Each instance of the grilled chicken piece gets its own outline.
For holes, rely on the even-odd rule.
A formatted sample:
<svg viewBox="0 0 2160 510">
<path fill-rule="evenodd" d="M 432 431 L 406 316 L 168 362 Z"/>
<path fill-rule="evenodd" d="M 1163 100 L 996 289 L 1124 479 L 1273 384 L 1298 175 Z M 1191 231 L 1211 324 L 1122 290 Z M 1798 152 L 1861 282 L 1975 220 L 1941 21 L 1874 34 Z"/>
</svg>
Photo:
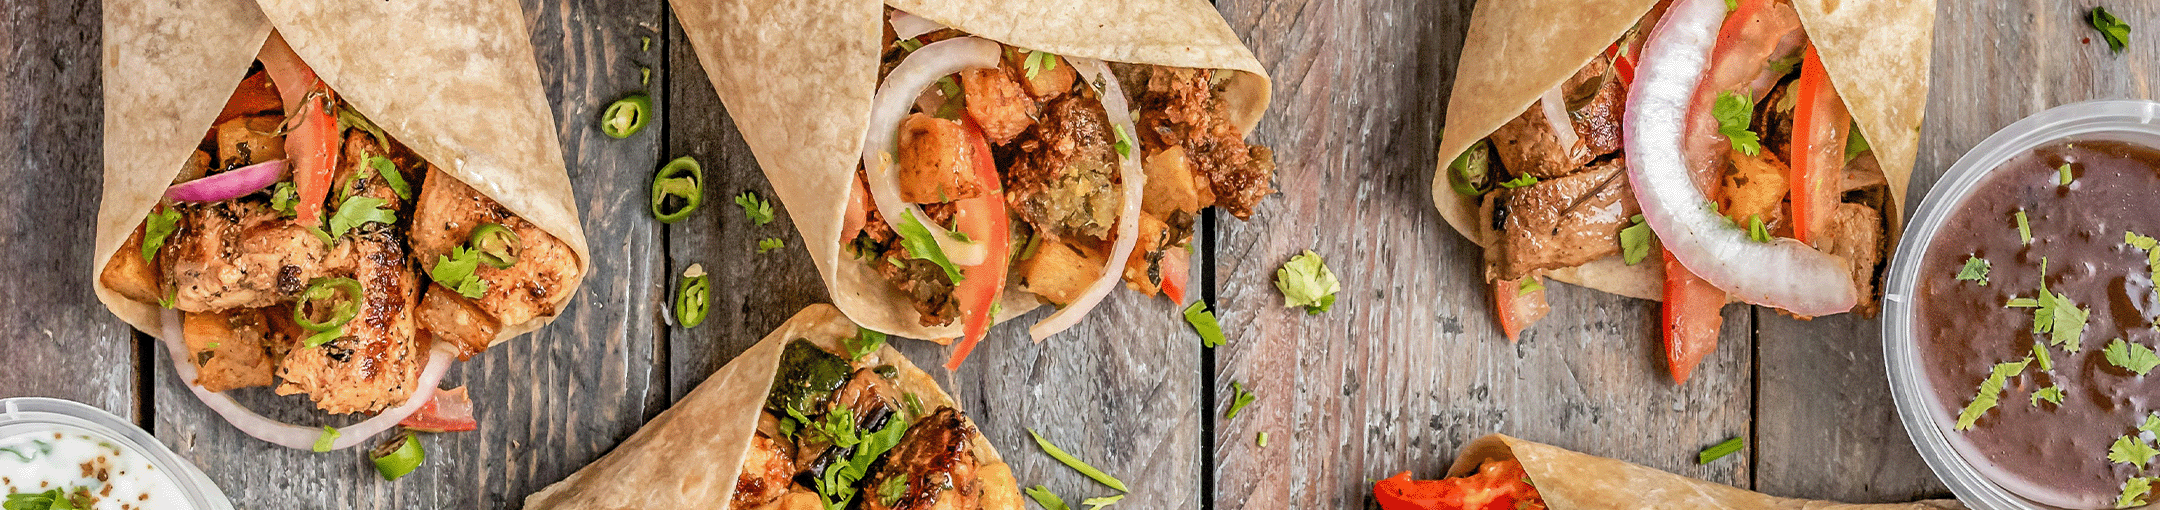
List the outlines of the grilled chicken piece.
<svg viewBox="0 0 2160 510">
<path fill-rule="evenodd" d="M 1631 224 L 1630 217 L 1637 212 L 1624 173 L 1624 160 L 1614 158 L 1594 166 L 1588 171 L 1538 183 L 1528 187 L 1497 192 L 1492 215 L 1501 233 L 1495 253 L 1493 280 L 1515 280 L 1539 270 L 1575 266 L 1620 253 L 1619 231 Z"/>
<path fill-rule="evenodd" d="M 793 458 L 786 445 L 759 430 L 754 436 L 742 462 L 741 473 L 738 477 L 730 508 L 751 509 L 776 501 L 789 492 L 792 482 L 792 477 L 796 471 Z"/>
<path fill-rule="evenodd" d="M 960 83 L 966 102 L 965 107 L 968 117 L 976 121 L 990 142 L 1002 146 L 1034 124 L 1040 113 L 1040 106 L 1011 69 L 1004 67 L 967 70 L 961 73 Z"/>
<path fill-rule="evenodd" d="M 515 234 L 523 244 L 517 263 L 501 270 L 482 263 L 474 274 L 489 283 L 481 297 L 470 301 L 471 307 L 485 313 L 499 328 L 523 324 L 536 318 L 555 315 L 580 273 L 576 255 L 567 244 L 438 168 L 430 166 L 420 189 L 411 229 L 413 253 L 422 267 L 430 271 L 440 259 L 451 255 L 454 248 L 466 246 L 474 229 L 487 223 L 501 224 Z M 476 319 L 459 321 L 427 322 L 430 333 L 449 338 L 494 338 L 495 332 L 472 327 L 489 323 Z M 427 288 L 428 295 L 456 293 L 438 284 Z M 446 299 L 453 296 L 427 298 L 429 301 Z"/>
<path fill-rule="evenodd" d="M 178 229 L 169 236 L 156 261 L 176 309 L 189 312 L 211 312 L 239 308 L 258 308 L 293 300 L 309 281 L 332 270 L 325 264 L 329 248 L 315 235 L 283 217 L 262 202 L 242 199 L 213 203 L 176 205 L 183 215 Z"/>
<path fill-rule="evenodd" d="M 144 303 L 158 303 L 163 299 L 157 268 L 142 256 L 142 245 L 145 232 L 144 225 L 139 225 L 111 258 L 100 273 L 100 283 L 131 300 Z"/>
<path fill-rule="evenodd" d="M 1006 174 L 1007 200 L 1017 217 L 1035 227 L 1038 232 L 1050 232 L 1062 237 L 1108 238 L 1120 209 L 1122 193 L 1117 156 L 1113 148 L 1115 138 L 1100 103 L 1091 97 L 1070 95 L 1049 103 L 1040 122 L 1015 142 L 1020 151 Z"/>
<path fill-rule="evenodd" d="M 378 411 L 404 401 L 411 394 L 428 349 L 415 339 L 414 305 L 418 300 L 418 280 L 397 232 L 387 226 L 373 223 L 355 229 L 341 240 L 331 256 L 346 270 L 338 275 L 356 279 L 364 289 L 358 315 L 342 328 L 344 336 L 315 347 L 294 347 L 280 364 L 278 394 L 306 393 L 326 412 L 337 414 Z"/>
<path fill-rule="evenodd" d="M 901 200 L 911 203 L 940 203 L 981 196 L 985 192 L 977 182 L 976 175 L 977 155 L 964 126 L 959 122 L 917 113 L 909 116 L 902 124 L 898 137 L 896 158 L 898 187 Z"/>
<path fill-rule="evenodd" d="M 976 432 L 953 408 L 942 407 L 912 425 L 886 459 L 883 466 L 863 487 L 875 488 L 865 493 L 877 497 L 876 488 L 882 488 L 887 481 L 901 476 L 905 479 L 892 483 L 905 484 L 899 496 L 889 501 L 882 497 L 865 498 L 863 508 L 867 510 L 889 510 L 972 509 L 981 508 L 980 501 L 984 493 L 982 480 L 977 477 L 977 460 L 969 449 Z"/>
<path fill-rule="evenodd" d="M 1240 219 L 1248 218 L 1259 201 L 1275 191 L 1271 186 L 1275 165 L 1272 150 L 1263 146 L 1247 144 L 1235 126 L 1229 122 L 1227 107 L 1215 86 L 1213 71 L 1161 66 L 1145 66 L 1136 72 L 1129 68 L 1127 74 L 1138 74 L 1141 78 L 1137 93 L 1139 144 L 1151 152 L 1181 147 L 1196 174 L 1206 179 L 1210 189 L 1203 195 L 1208 200 L 1200 205 L 1219 207 Z"/>
<path fill-rule="evenodd" d="M 463 359 L 483 351 L 490 346 L 501 330 L 501 323 L 471 300 L 456 292 L 440 285 L 430 285 L 424 290 L 417 314 L 418 320 L 432 336 L 435 341 L 447 342 Z"/>
<path fill-rule="evenodd" d="M 1040 100 L 1047 101 L 1070 91 L 1077 79 L 1077 73 L 1066 60 L 1053 54 L 1041 54 L 1006 46 L 1003 57 L 1003 67 L 1024 86 L 1027 92 Z M 1028 67 L 1026 61 L 1031 58 L 1047 58 L 1047 63 L 1038 63 L 1032 77 L 1027 71 Z"/>
<path fill-rule="evenodd" d="M 1886 250 L 1886 240 L 1882 215 L 1876 209 L 1852 203 L 1841 203 L 1833 210 L 1816 243 L 1822 251 L 1842 258 L 1850 270 L 1861 300 L 1853 309 L 1863 316 L 1872 317 L 1879 304 L 1873 291 L 1876 274 Z"/>
<path fill-rule="evenodd" d="M 242 309 L 217 313 L 183 313 L 183 327 L 189 361 L 197 367 L 197 377 L 192 383 L 212 392 L 222 392 L 230 389 L 269 385 L 272 381 L 272 362 L 266 351 L 266 346 L 274 341 L 280 341 L 266 319 L 267 309 Z"/>
<path fill-rule="evenodd" d="M 1620 149 L 1619 124 L 1625 92 L 1618 80 L 1610 79 L 1611 61 L 1600 55 L 1562 85 L 1563 97 L 1576 99 L 1561 107 L 1570 115 L 1568 119 L 1548 119 L 1543 101 L 1533 103 L 1519 116 L 1506 123 L 1489 136 L 1501 165 L 1512 175 L 1530 174 L 1542 179 L 1556 178 L 1582 171 L 1587 163 Z M 1574 141 L 1564 147 L 1555 132 L 1556 126 L 1572 127 Z"/>
<path fill-rule="evenodd" d="M 326 207 L 334 211 L 341 203 L 341 197 L 355 197 L 364 196 L 385 200 L 383 207 L 401 214 L 408 210 L 406 203 L 410 201 L 410 194 L 419 187 L 412 184 L 418 182 L 419 173 L 416 167 L 423 163 L 419 157 L 400 147 L 395 150 L 381 146 L 369 133 L 358 129 L 349 130 L 343 145 L 343 153 L 337 161 L 338 168 L 333 172 L 332 181 L 336 186 Z M 374 162 L 379 159 L 390 162 L 389 169 L 397 173 L 397 179 L 388 179 Z M 403 184 L 406 194 L 401 196 L 393 182 Z"/>
</svg>

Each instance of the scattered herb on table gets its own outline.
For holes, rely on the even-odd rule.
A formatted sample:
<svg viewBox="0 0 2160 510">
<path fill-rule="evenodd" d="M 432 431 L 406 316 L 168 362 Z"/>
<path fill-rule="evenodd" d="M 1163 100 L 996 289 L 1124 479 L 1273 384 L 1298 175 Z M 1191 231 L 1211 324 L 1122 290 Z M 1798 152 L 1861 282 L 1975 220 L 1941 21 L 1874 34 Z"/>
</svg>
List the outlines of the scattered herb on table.
<svg viewBox="0 0 2160 510">
<path fill-rule="evenodd" d="M 1070 507 L 1057 495 L 1041 485 L 1026 488 L 1024 492 L 1039 505 L 1046 510 L 1070 510 Z"/>
<path fill-rule="evenodd" d="M 1326 265 L 1322 257 L 1310 250 L 1306 250 L 1301 254 L 1293 257 L 1276 272 L 1276 286 L 1285 296 L 1285 307 L 1304 307 L 1308 314 L 1318 314 L 1329 310 L 1334 303 L 1341 286 L 1336 276 Z"/>
<path fill-rule="evenodd" d="M 1203 348 L 1211 348 L 1224 345 L 1226 341 L 1216 316 L 1208 307 L 1204 300 L 1197 300 L 1185 309 L 1183 313 L 1186 320 L 1196 331 L 1201 336 Z"/>
<path fill-rule="evenodd" d="M 786 242 L 782 239 L 777 237 L 768 237 L 759 241 L 757 247 L 757 253 L 762 254 L 784 247 Z"/>
<path fill-rule="evenodd" d="M 2124 22 L 2105 8 L 2096 6 L 2092 9 L 2087 17 L 2088 24 L 2100 33 L 2113 52 L 2120 53 L 2125 49 L 2131 28 Z"/>
<path fill-rule="evenodd" d="M 1263 431 L 1257 434 L 1256 442 L 1258 447 L 1265 448 L 1267 445 L 1269 436 L 1267 432 Z"/>
<path fill-rule="evenodd" d="M 734 202 L 744 209 L 745 216 L 758 226 L 766 225 L 774 220 L 774 213 L 770 203 L 752 191 L 746 191 L 734 198 Z"/>
<path fill-rule="evenodd" d="M 1118 502 L 1125 496 L 1121 495 L 1106 496 L 1102 497 L 1088 498 L 1081 502 L 1088 507 L 1086 510 L 1098 510 Z"/>
<path fill-rule="evenodd" d="M 1698 464 L 1706 464 L 1731 455 L 1738 452 L 1744 448 L 1744 440 L 1740 437 L 1733 437 L 1700 451 L 1698 455 Z"/>
<path fill-rule="evenodd" d="M 1037 432 L 1030 428 L 1028 431 L 1041 449 L 1055 459 L 1092 479 L 1120 492 L 1130 492 L 1123 482 L 1084 462 L 1054 445 Z"/>
<path fill-rule="evenodd" d="M 1245 407 L 1256 401 L 1256 395 L 1245 389 L 1240 382 L 1232 381 L 1231 385 L 1233 390 L 1233 398 L 1224 419 L 1232 419 Z"/>
</svg>

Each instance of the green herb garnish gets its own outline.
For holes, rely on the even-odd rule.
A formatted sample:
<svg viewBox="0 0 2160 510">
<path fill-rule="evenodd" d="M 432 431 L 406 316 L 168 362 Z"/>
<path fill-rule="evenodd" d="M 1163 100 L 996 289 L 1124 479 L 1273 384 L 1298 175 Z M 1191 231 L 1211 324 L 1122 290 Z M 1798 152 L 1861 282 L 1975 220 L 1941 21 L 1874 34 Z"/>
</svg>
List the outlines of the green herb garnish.
<svg viewBox="0 0 2160 510">
<path fill-rule="evenodd" d="M 2060 186 L 2068 186 L 2074 182 L 2074 176 L 2070 164 L 2066 163 L 2060 166 L 2058 180 Z"/>
<path fill-rule="evenodd" d="M 385 184 L 389 186 L 401 200 L 412 200 L 412 192 L 408 184 L 390 159 L 375 155 L 370 155 L 365 162 L 375 173 L 383 178 Z"/>
<path fill-rule="evenodd" d="M 2160 355 L 2156 355 L 2153 349 L 2141 344 L 2127 342 L 2121 338 L 2117 338 L 2105 348 L 2103 352 L 2108 363 L 2117 367 L 2126 369 L 2140 376 L 2146 375 L 2156 367 L 2160 367 Z"/>
<path fill-rule="evenodd" d="M 860 361 L 886 344 L 888 337 L 885 333 L 858 326 L 857 336 L 843 340 L 843 344 L 848 351 L 852 361 Z"/>
<path fill-rule="evenodd" d="M 1036 78 L 1040 71 L 1056 70 L 1057 60 L 1056 55 L 1044 51 L 1021 50 L 1027 54 L 1023 62 L 1026 77 L 1031 80 Z"/>
<path fill-rule="evenodd" d="M 774 220 L 774 213 L 770 203 L 758 196 L 755 192 L 746 191 L 734 198 L 735 203 L 742 207 L 747 217 L 757 226 L 763 226 Z"/>
<path fill-rule="evenodd" d="M 2132 464 L 2142 471 L 2155 456 L 2160 456 L 2160 450 L 2156 450 L 2146 441 L 2136 435 L 2124 435 L 2111 445 L 2108 455 L 2110 462 Z"/>
<path fill-rule="evenodd" d="M 1698 464 L 1706 464 L 1731 455 L 1743 449 L 1744 445 L 1743 437 L 1733 437 L 1703 450 L 1698 453 Z"/>
<path fill-rule="evenodd" d="M 1723 91 L 1717 98 L 1713 106 L 1712 116 L 1719 122 L 1719 133 L 1728 138 L 1734 150 L 1750 156 L 1759 155 L 1761 148 L 1758 135 L 1749 130 L 1754 106 L 1753 100 L 1750 96 Z"/>
<path fill-rule="evenodd" d="M 1069 506 L 1058 496 L 1043 486 L 1037 484 L 1037 486 L 1026 488 L 1024 491 L 1027 495 L 1046 510 L 1071 510 Z"/>
<path fill-rule="evenodd" d="M 342 237 L 350 230 L 369 223 L 378 223 L 386 225 L 396 224 L 397 218 L 395 213 L 382 207 L 390 203 L 386 200 L 372 197 L 360 196 L 346 199 L 329 219 L 329 233 L 333 238 Z"/>
<path fill-rule="evenodd" d="M 2030 402 L 2033 407 L 2039 407 L 2042 400 L 2060 406 L 2064 397 L 2064 393 L 2059 385 L 2036 389 L 2030 396 Z"/>
<path fill-rule="evenodd" d="M 1540 181 L 1537 177 L 1526 173 L 1508 181 L 1503 182 L 1499 185 L 1506 189 L 1517 189 L 1531 186 L 1536 184 Z"/>
<path fill-rule="evenodd" d="M 893 475 L 882 482 L 877 488 L 877 494 L 882 507 L 893 507 L 905 493 L 908 486 L 908 474 L 903 472 Z"/>
<path fill-rule="evenodd" d="M 87 507 L 90 503 L 87 499 L 87 489 L 81 488 L 66 489 L 62 488 L 55 488 L 39 493 L 16 493 L 7 495 L 4 503 L 0 503 L 0 509 L 9 510 L 76 510 Z"/>
<path fill-rule="evenodd" d="M 1987 285 L 1989 272 L 1991 268 L 1990 262 L 1975 256 L 1969 256 L 1963 267 L 1956 276 L 1956 280 L 1963 281 L 1977 281 L 1979 285 L 1983 286 Z"/>
<path fill-rule="evenodd" d="M 2144 505 L 2148 504 L 2145 498 L 2150 492 L 2152 483 L 2159 478 L 2151 477 L 2133 477 L 2125 482 L 2122 494 L 2116 504 L 2116 508 L 2126 508 Z"/>
<path fill-rule="evenodd" d="M 2100 33 L 2109 46 L 2112 52 L 2119 53 L 2123 51 L 2126 46 L 2130 28 L 2127 24 L 2104 8 L 2095 6 L 2090 12 L 2087 20 L 2089 25 Z"/>
<path fill-rule="evenodd" d="M 1233 390 L 1233 398 L 1224 419 L 1233 419 L 1242 409 L 1251 404 L 1257 399 L 1256 395 L 1245 389 L 1240 382 L 1232 381 L 1231 386 Z"/>
<path fill-rule="evenodd" d="M 1528 295 L 1530 293 L 1544 290 L 1545 288 L 1536 276 L 1532 276 L 1521 279 L 1518 285 L 1518 296 Z"/>
<path fill-rule="evenodd" d="M 929 230 L 908 211 L 902 211 L 902 222 L 895 226 L 895 230 L 901 237 L 900 241 L 903 247 L 912 258 L 929 261 L 939 266 L 953 283 L 959 283 L 963 278 L 957 266 L 949 260 Z"/>
<path fill-rule="evenodd" d="M 1750 239 L 1760 243 L 1770 243 L 1774 240 L 1763 223 L 1760 214 L 1750 215 L 1747 232 Z"/>
<path fill-rule="evenodd" d="M 270 204 L 273 210 L 278 212 L 284 217 L 293 217 L 297 215 L 296 206 L 298 201 L 297 189 L 293 182 L 278 182 L 273 186 L 270 200 Z"/>
<path fill-rule="evenodd" d="M 2037 341 L 2032 346 L 2033 355 L 2041 371 L 2052 371 L 2052 362 L 2050 352 L 2045 343 Z"/>
<path fill-rule="evenodd" d="M 145 261 L 153 261 L 156 255 L 165 243 L 170 235 L 176 231 L 182 216 L 178 210 L 169 206 L 164 206 L 161 211 L 155 211 L 148 215 L 145 221 L 145 231 L 142 247 L 142 253 Z"/>
<path fill-rule="evenodd" d="M 1645 223 L 1642 215 L 1638 214 L 1630 218 L 1633 224 L 1622 229 L 1619 235 L 1623 248 L 1624 262 L 1629 265 L 1635 265 L 1644 260 L 1651 251 L 1652 245 L 1656 238 L 1653 230 Z"/>
<path fill-rule="evenodd" d="M 2014 215 L 2022 244 L 2030 245 L 2032 241 L 2032 235 L 2027 216 L 2025 211 L 2021 209 L 2014 213 Z"/>
<path fill-rule="evenodd" d="M 1209 310 L 1204 300 L 1197 300 L 1185 309 L 1183 313 L 1186 320 L 1196 331 L 1201 337 L 1203 347 L 1208 348 L 1218 347 L 1225 344 L 1226 340 L 1214 313 Z"/>
<path fill-rule="evenodd" d="M 1301 254 L 1294 256 L 1276 272 L 1276 286 L 1285 296 L 1285 307 L 1304 307 L 1308 314 L 1319 314 L 1330 309 L 1341 287 L 1340 282 L 1318 254 L 1310 250 L 1306 250 Z"/>
<path fill-rule="evenodd" d="M 454 247 L 450 256 L 439 256 L 435 266 L 429 271 L 429 276 L 432 281 L 456 292 L 469 299 L 480 299 L 490 286 L 486 279 L 476 277 L 476 272 L 481 263 L 480 252 L 462 246 Z"/>
<path fill-rule="evenodd" d="M 757 247 L 757 253 L 763 254 L 773 250 L 779 249 L 785 246 L 785 241 L 777 237 L 768 237 L 759 241 Z"/>
<path fill-rule="evenodd" d="M 1094 480 L 1120 492 L 1130 492 L 1123 482 L 1091 466 L 1052 444 L 1040 434 L 1030 428 L 1029 432 L 1038 446 L 1055 459 Z"/>
<path fill-rule="evenodd" d="M 2008 378 L 2021 374 L 2030 362 L 2030 358 L 2022 361 L 2001 363 L 1994 366 L 1989 376 L 1984 379 L 1974 400 L 1960 412 L 1954 430 L 1970 430 L 1982 415 L 1998 405 L 2000 395 L 2007 383 Z"/>
<path fill-rule="evenodd" d="M 1119 154 L 1121 159 L 1131 157 L 1131 152 L 1132 144 L 1130 136 L 1124 129 L 1122 124 L 1113 123 L 1112 126 L 1116 140 L 1112 148 Z"/>
<path fill-rule="evenodd" d="M 312 448 L 314 452 L 320 453 L 332 451 L 335 441 L 341 436 L 341 431 L 333 427 L 327 426 L 322 427 L 323 432 L 317 439 Z"/>
</svg>

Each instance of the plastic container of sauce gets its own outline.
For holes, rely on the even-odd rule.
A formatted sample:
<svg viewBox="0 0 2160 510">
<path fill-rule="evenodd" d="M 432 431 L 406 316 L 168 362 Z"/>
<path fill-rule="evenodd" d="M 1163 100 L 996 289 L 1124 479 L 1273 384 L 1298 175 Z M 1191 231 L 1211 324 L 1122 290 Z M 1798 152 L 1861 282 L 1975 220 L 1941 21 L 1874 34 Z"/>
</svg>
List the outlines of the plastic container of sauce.
<svg viewBox="0 0 2160 510">
<path fill-rule="evenodd" d="M 234 508 L 220 490 L 195 467 L 176 456 L 162 443 L 129 422 L 91 406 L 65 400 L 31 397 L 0 399 L 0 488 L 13 497 L 67 497 L 76 508 L 104 510 L 230 510 Z"/>
<path fill-rule="evenodd" d="M 2160 446 L 2160 370 L 2137 360 L 2136 350 L 2160 347 L 2160 297 L 2152 277 L 2160 272 L 2160 247 L 2139 236 L 2160 236 L 2160 102 L 2116 100 L 2073 104 L 2044 111 L 2003 128 L 1960 158 L 1921 202 L 1897 249 L 1886 280 L 1883 330 L 1887 369 L 1901 419 L 1923 459 L 1966 504 L 1979 509 L 2100 509 L 2137 506 L 2133 484 L 2160 486 L 2160 458 L 2141 467 L 2110 452 Z M 2146 494 L 2143 501 L 2160 503 L 2160 495 Z"/>
</svg>

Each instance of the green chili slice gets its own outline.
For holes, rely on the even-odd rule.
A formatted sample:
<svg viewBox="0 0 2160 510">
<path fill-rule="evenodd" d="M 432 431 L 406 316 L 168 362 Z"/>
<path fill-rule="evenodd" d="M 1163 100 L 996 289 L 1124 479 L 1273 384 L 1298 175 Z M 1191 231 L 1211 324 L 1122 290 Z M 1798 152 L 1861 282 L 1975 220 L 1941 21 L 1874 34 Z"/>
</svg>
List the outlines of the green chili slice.
<svg viewBox="0 0 2160 510">
<path fill-rule="evenodd" d="M 1493 182 L 1490 170 L 1490 153 L 1487 140 L 1480 140 L 1455 159 L 1449 166 L 1449 181 L 1454 190 L 1463 195 L 1476 196 L 1490 190 Z"/>
<path fill-rule="evenodd" d="M 335 331 L 356 317 L 360 302 L 363 298 L 363 289 L 359 282 L 350 278 L 315 278 L 301 295 L 301 299 L 293 308 L 293 320 L 304 329 L 316 332 L 326 332 Z M 327 313 L 327 317 L 317 321 L 318 316 Z"/>
<path fill-rule="evenodd" d="M 611 104 L 604 112 L 601 123 L 601 130 L 608 136 L 618 139 L 626 138 L 640 131 L 648 123 L 652 106 L 650 96 L 640 93 L 625 97 Z"/>
<path fill-rule="evenodd" d="M 495 223 L 486 223 L 474 229 L 468 242 L 477 255 L 479 261 L 497 269 L 508 269 L 517 263 L 522 249 L 522 242 L 520 236 L 505 226 Z"/>
<path fill-rule="evenodd" d="M 393 481 L 414 471 L 424 462 L 426 453 L 417 437 L 409 432 L 399 435 L 371 450 L 370 457 L 379 474 L 387 481 Z"/>
<path fill-rule="evenodd" d="M 710 305 L 709 286 L 709 276 L 699 264 L 693 264 L 685 273 L 680 284 L 674 308 L 679 322 L 684 328 L 691 328 L 701 324 L 708 314 Z"/>
<path fill-rule="evenodd" d="M 657 219 L 664 223 L 673 223 L 684 219 L 701 204 L 702 190 L 702 166 L 689 155 L 671 161 L 661 169 L 655 177 L 652 185 L 651 208 Z M 667 207 L 680 204 L 671 211 Z"/>
</svg>

